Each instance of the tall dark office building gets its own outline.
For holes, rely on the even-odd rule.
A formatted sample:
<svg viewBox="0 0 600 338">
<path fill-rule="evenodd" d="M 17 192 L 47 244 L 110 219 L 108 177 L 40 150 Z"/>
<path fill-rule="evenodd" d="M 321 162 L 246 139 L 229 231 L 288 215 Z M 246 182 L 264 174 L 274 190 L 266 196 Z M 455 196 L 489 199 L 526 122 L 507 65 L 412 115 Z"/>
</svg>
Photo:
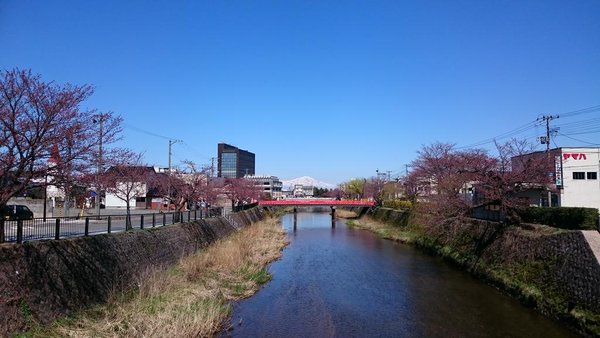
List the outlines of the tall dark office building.
<svg viewBox="0 0 600 338">
<path fill-rule="evenodd" d="M 240 149 L 234 146 L 223 143 L 218 143 L 218 177 L 233 178 L 239 178 L 245 175 L 255 175 L 255 154 L 245 150 Z"/>
</svg>

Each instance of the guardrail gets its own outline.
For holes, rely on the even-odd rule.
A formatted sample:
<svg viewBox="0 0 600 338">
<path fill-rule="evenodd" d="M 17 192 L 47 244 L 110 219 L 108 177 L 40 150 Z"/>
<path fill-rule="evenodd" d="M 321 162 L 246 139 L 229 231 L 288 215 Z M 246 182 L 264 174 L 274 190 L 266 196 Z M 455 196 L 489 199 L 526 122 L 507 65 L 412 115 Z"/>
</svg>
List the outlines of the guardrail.
<svg viewBox="0 0 600 338">
<path fill-rule="evenodd" d="M 108 215 L 81 217 L 72 217 L 42 218 L 35 218 L 27 220 L 6 220 L 0 219 L 0 243 L 22 243 L 26 241 L 48 239 L 58 239 L 72 237 L 77 237 L 108 233 L 121 232 L 132 229 L 142 229 L 150 227 L 158 227 L 211 217 L 222 216 L 222 208 L 211 208 L 186 211 L 163 213 L 130 214 L 128 223 L 127 215 Z"/>
<path fill-rule="evenodd" d="M 258 201 L 254 203 L 252 203 L 243 205 L 235 206 L 232 208 L 232 212 L 236 212 L 248 210 L 255 207 L 259 205 Z"/>
</svg>

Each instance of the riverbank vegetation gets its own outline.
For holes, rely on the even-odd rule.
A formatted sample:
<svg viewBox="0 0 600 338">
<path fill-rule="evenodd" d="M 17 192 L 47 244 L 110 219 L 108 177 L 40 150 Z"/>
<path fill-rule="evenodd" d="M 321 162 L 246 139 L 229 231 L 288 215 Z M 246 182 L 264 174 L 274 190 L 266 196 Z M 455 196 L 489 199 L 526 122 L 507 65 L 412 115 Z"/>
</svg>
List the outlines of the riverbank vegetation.
<svg viewBox="0 0 600 338">
<path fill-rule="evenodd" d="M 417 208 L 430 216 L 431 225 L 473 217 L 504 222 L 507 226 L 516 225 L 525 221 L 531 221 L 532 217 L 524 219 L 525 211 L 529 209 L 531 203 L 548 206 L 557 192 L 556 180 L 547 173 L 553 173 L 554 157 L 546 153 L 535 152 L 535 146 L 524 140 L 512 140 L 502 144 L 496 144 L 495 155 L 483 149 L 471 148 L 456 148 L 453 144 L 438 142 L 423 146 L 417 153 L 417 158 L 407 166 L 403 176 L 392 177 L 378 172 L 377 176 L 369 178 L 356 178 L 340 184 L 337 190 L 330 192 L 338 197 L 357 199 L 369 199 L 375 201 L 378 206 L 403 210 Z M 561 216 L 552 225 L 565 223 L 565 218 L 583 218 L 580 214 L 585 211 L 561 210 Z M 596 225 L 593 217 L 587 217 L 593 220 L 584 226 L 590 228 Z M 581 221 L 577 221 L 575 225 L 568 228 L 585 228 L 580 225 Z M 528 214 L 541 214 L 537 209 Z M 589 210 L 590 215 L 595 215 L 593 210 Z M 549 224 L 546 216 L 544 224 Z"/>
<path fill-rule="evenodd" d="M 139 279 L 137 290 L 124 293 L 118 293 L 107 303 L 55 322 L 47 327 L 38 327 L 29 331 L 25 336 L 34 337 L 62 336 L 75 337 L 204 337 L 211 336 L 224 328 L 224 324 L 231 313 L 231 302 L 250 296 L 272 277 L 266 269 L 267 264 L 279 258 L 282 250 L 287 244 L 284 231 L 277 218 L 267 218 L 215 243 L 193 255 L 181 259 L 177 265 L 166 270 L 156 270 L 150 271 Z"/>
<path fill-rule="evenodd" d="M 569 234 L 568 231 L 544 226 L 535 226 L 529 229 L 518 227 L 507 228 L 500 226 L 494 227 L 490 222 L 473 220 L 452 224 L 448 223 L 431 226 L 423 215 L 411 215 L 407 212 L 379 209 L 368 216 L 348 221 L 349 226 L 370 231 L 383 238 L 413 245 L 457 264 L 481 279 L 510 294 L 527 306 L 535 308 L 545 315 L 568 324 L 586 335 L 600 336 L 600 314 L 592 310 L 584 304 L 575 302 L 565 291 L 566 285 L 561 285 L 554 276 L 568 264 L 564 257 L 542 251 L 543 243 L 554 243 L 551 237 Z"/>
<path fill-rule="evenodd" d="M 372 231 L 377 235 L 382 238 L 408 244 L 414 244 L 419 233 L 417 231 L 409 229 L 405 227 L 403 228 L 391 225 L 385 224 L 367 216 L 359 219 L 353 219 L 346 222 L 349 227 Z"/>
<path fill-rule="evenodd" d="M 336 209 L 335 214 L 338 218 L 347 219 L 354 219 L 358 217 L 358 213 L 355 212 L 355 211 L 343 209 Z"/>
</svg>

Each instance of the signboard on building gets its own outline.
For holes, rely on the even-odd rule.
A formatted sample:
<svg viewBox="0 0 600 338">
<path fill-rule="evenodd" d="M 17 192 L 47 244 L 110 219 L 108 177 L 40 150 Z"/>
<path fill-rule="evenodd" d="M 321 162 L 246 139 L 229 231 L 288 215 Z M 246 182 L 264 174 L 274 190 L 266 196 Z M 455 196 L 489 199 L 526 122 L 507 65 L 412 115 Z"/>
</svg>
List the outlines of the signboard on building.
<svg viewBox="0 0 600 338">
<path fill-rule="evenodd" d="M 560 155 L 556 155 L 558 156 L 555 156 L 555 183 L 558 189 L 562 189 L 562 179 L 563 181 L 562 172 L 562 159 Z"/>
<path fill-rule="evenodd" d="M 562 157 L 566 160 L 570 158 L 572 158 L 575 160 L 587 160 L 587 155 L 584 153 L 564 153 Z"/>
</svg>

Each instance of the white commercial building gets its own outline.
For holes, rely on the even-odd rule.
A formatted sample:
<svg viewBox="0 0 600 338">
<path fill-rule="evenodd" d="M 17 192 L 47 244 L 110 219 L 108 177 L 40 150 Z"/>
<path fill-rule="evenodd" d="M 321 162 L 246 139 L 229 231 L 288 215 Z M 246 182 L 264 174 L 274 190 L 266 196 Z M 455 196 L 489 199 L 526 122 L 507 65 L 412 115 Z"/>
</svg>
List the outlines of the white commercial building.
<svg viewBox="0 0 600 338">
<path fill-rule="evenodd" d="M 283 184 L 279 178 L 275 176 L 247 175 L 243 177 L 254 182 L 255 186 L 259 187 L 263 191 L 261 191 L 264 195 L 268 194 L 272 199 L 277 200 L 282 198 L 282 188 Z"/>
<path fill-rule="evenodd" d="M 583 207 L 596 208 L 600 210 L 600 181 L 598 178 L 600 171 L 600 148 L 596 147 L 563 147 L 559 148 L 551 149 L 548 153 L 553 164 L 553 172 L 547 173 L 555 179 L 550 190 L 541 186 L 537 189 L 532 189 L 522 192 L 524 196 L 528 197 L 532 205 L 547 206 L 576 207 Z M 533 157 L 546 156 L 546 152 L 538 152 L 522 155 L 524 158 Z M 549 203 L 549 196 L 552 196 Z"/>
<path fill-rule="evenodd" d="M 566 207 L 588 207 L 600 209 L 600 181 L 598 177 L 600 170 L 600 148 L 596 147 L 567 148 L 565 147 L 552 150 L 552 154 L 555 160 L 555 171 L 556 185 L 560 192 L 559 197 L 559 205 Z"/>
</svg>

